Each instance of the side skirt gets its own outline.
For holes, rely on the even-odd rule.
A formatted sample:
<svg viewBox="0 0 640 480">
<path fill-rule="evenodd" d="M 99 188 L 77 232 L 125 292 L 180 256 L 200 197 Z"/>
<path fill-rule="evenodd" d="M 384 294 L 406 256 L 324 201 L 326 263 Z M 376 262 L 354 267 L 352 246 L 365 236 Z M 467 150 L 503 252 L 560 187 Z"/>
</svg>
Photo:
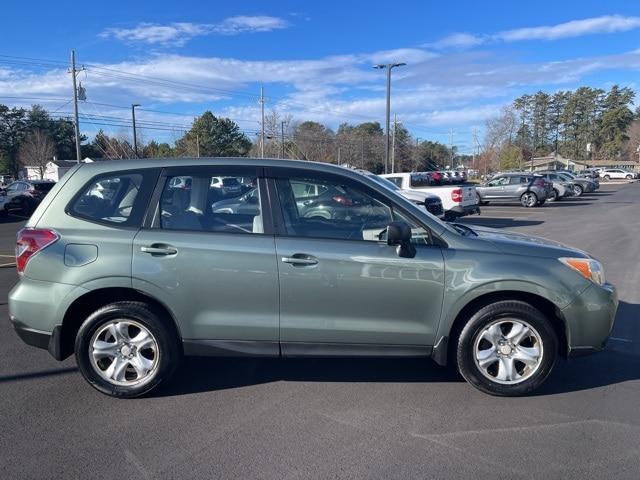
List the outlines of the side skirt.
<svg viewBox="0 0 640 480">
<path fill-rule="evenodd" d="M 183 339 L 183 348 L 185 355 L 193 356 L 246 357 L 386 357 L 428 357 L 432 355 L 433 350 L 432 346 L 407 345 L 347 344 L 329 343 L 291 342 L 247 341 L 217 340 L 203 340 Z"/>
</svg>

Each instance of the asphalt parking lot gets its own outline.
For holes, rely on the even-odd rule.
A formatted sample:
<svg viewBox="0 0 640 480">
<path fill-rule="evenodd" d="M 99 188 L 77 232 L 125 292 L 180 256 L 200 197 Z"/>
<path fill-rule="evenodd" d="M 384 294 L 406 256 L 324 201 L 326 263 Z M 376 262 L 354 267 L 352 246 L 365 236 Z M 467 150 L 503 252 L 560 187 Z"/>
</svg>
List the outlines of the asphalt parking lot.
<svg viewBox="0 0 640 480">
<path fill-rule="evenodd" d="M 603 262 L 607 276 L 618 288 L 621 302 L 612 338 L 605 353 L 560 362 L 543 388 L 533 397 L 511 399 L 486 396 L 462 381 L 454 372 L 424 360 L 315 360 L 187 359 L 172 382 L 143 400 L 116 400 L 97 393 L 82 380 L 71 358 L 59 364 L 45 352 L 26 346 L 15 335 L 8 320 L 6 295 L 17 279 L 13 267 L 0 267 L 0 440 L 0 461 L 3 478 L 479 478 L 595 478 L 638 479 L 640 475 L 640 248 L 640 183 L 604 184 L 599 192 L 533 209 L 503 205 L 483 207 L 483 215 L 466 219 L 466 224 L 506 228 L 554 239 L 587 250 Z M 14 236 L 24 219 L 13 216 L 0 220 L 0 254 L 12 255 Z"/>
</svg>

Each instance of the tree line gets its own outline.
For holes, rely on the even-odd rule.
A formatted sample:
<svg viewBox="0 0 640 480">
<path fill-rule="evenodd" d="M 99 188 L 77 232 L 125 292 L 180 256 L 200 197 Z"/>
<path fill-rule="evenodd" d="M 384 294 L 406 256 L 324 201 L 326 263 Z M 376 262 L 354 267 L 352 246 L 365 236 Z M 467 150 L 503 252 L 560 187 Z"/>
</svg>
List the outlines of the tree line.
<svg viewBox="0 0 640 480">
<path fill-rule="evenodd" d="M 640 118 L 640 108 L 632 111 L 635 91 L 630 88 L 613 85 L 608 91 L 601 88 L 581 87 L 573 91 L 559 91 L 552 94 L 540 91 L 517 98 L 496 117 L 487 121 L 483 161 L 496 168 L 515 168 L 535 157 L 557 153 L 564 157 L 580 161 L 628 159 L 634 156 L 638 145 L 633 133 L 637 128 L 636 124 Z"/>
<path fill-rule="evenodd" d="M 556 153 L 576 160 L 633 158 L 640 143 L 640 109 L 631 110 L 635 96 L 633 89 L 614 85 L 608 90 L 586 87 L 551 94 L 541 91 L 519 97 L 486 124 L 486 135 L 481 154 L 473 165 L 470 155 L 460 155 L 456 148 L 432 140 L 417 140 L 400 122 L 393 127 L 393 147 L 390 161 L 396 171 L 423 171 L 463 165 L 482 170 L 490 170 L 522 167 L 533 157 Z M 137 137 L 138 157 L 259 156 L 292 158 L 349 165 L 379 173 L 385 170 L 386 135 L 379 122 L 343 123 L 335 130 L 317 121 L 299 121 L 275 111 L 268 112 L 265 118 L 265 139 L 255 133 L 248 135 L 232 120 L 207 111 L 194 119 L 188 132 L 175 132 L 175 141 L 146 140 L 141 133 Z M 37 104 L 28 109 L 0 105 L 0 173 L 17 173 L 22 165 L 43 168 L 54 156 L 60 159 L 75 159 L 75 141 L 73 124 L 70 118 L 56 118 Z M 92 138 L 81 135 L 81 157 L 135 158 L 132 138 L 129 132 L 122 131 L 118 134 L 108 134 L 101 130 Z"/>
<path fill-rule="evenodd" d="M 290 115 L 283 116 L 274 110 L 265 116 L 265 137 L 263 146 L 261 135 L 248 136 L 233 120 L 216 116 L 209 110 L 194 119 L 190 129 L 172 142 L 152 140 L 146 141 L 139 128 L 137 137 L 138 157 L 145 158 L 172 157 L 260 156 L 263 150 L 266 157 L 298 158 L 307 160 L 350 165 L 379 173 L 384 171 L 386 138 L 379 122 L 365 122 L 358 124 L 342 123 L 336 131 L 321 123 L 313 121 L 294 121 Z M 73 121 L 68 118 L 55 118 L 41 106 L 35 105 L 28 109 L 0 105 L 0 173 L 10 173 L 16 175 L 22 166 L 38 167 L 43 175 L 46 164 L 55 157 L 60 160 L 76 159 Z M 391 161 L 396 171 L 416 171 L 440 169 L 466 161 L 467 157 L 441 143 L 434 141 L 416 141 L 402 124 L 398 123 L 393 129 L 393 148 Z M 99 130 L 92 140 L 81 134 L 81 157 L 119 159 L 136 158 L 131 135 L 123 131 L 116 135 Z"/>
</svg>

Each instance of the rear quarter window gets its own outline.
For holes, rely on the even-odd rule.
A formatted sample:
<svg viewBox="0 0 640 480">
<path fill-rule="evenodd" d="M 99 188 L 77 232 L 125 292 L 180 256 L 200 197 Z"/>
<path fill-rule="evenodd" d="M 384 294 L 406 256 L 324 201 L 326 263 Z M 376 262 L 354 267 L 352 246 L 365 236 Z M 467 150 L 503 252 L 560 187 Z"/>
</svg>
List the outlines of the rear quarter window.
<svg viewBox="0 0 640 480">
<path fill-rule="evenodd" d="M 137 171 L 117 172 L 96 176 L 83 187 L 70 203 L 67 209 L 67 213 L 76 217 L 99 223 L 137 227 L 141 225 L 142 219 L 158 176 L 158 170 L 139 170 Z"/>
</svg>

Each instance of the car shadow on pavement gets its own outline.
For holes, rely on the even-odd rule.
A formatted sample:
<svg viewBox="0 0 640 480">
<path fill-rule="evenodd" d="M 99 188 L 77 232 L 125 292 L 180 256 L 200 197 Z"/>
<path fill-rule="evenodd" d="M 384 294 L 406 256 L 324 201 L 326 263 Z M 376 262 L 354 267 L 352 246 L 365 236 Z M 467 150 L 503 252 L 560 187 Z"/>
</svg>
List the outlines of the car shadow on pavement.
<svg viewBox="0 0 640 480">
<path fill-rule="evenodd" d="M 608 386 L 640 379 L 640 321 L 640 305 L 620 302 L 613 333 L 604 351 L 591 355 L 558 362 L 549 379 L 536 394 L 543 395 L 577 391 Z"/>
<path fill-rule="evenodd" d="M 268 359 L 191 357 L 185 359 L 171 381 L 154 392 L 151 396 L 171 396 L 228 389 L 281 381 L 316 382 L 365 382 L 404 383 L 459 382 L 463 381 L 453 369 L 440 367 L 428 359 L 422 358 L 400 359 L 378 358 L 278 358 Z"/>
<path fill-rule="evenodd" d="M 500 217 L 481 216 L 481 217 L 473 216 L 475 217 L 467 217 L 463 219 L 461 223 L 467 224 L 471 226 L 475 226 L 495 228 L 511 228 L 540 225 L 545 222 L 541 220 L 523 220 Z"/>
<path fill-rule="evenodd" d="M 589 199 L 575 199 L 567 200 L 563 200 L 558 202 L 549 202 L 545 204 L 543 208 L 574 207 L 579 206 L 583 206 L 592 205 L 592 202 L 586 200 Z"/>
</svg>

